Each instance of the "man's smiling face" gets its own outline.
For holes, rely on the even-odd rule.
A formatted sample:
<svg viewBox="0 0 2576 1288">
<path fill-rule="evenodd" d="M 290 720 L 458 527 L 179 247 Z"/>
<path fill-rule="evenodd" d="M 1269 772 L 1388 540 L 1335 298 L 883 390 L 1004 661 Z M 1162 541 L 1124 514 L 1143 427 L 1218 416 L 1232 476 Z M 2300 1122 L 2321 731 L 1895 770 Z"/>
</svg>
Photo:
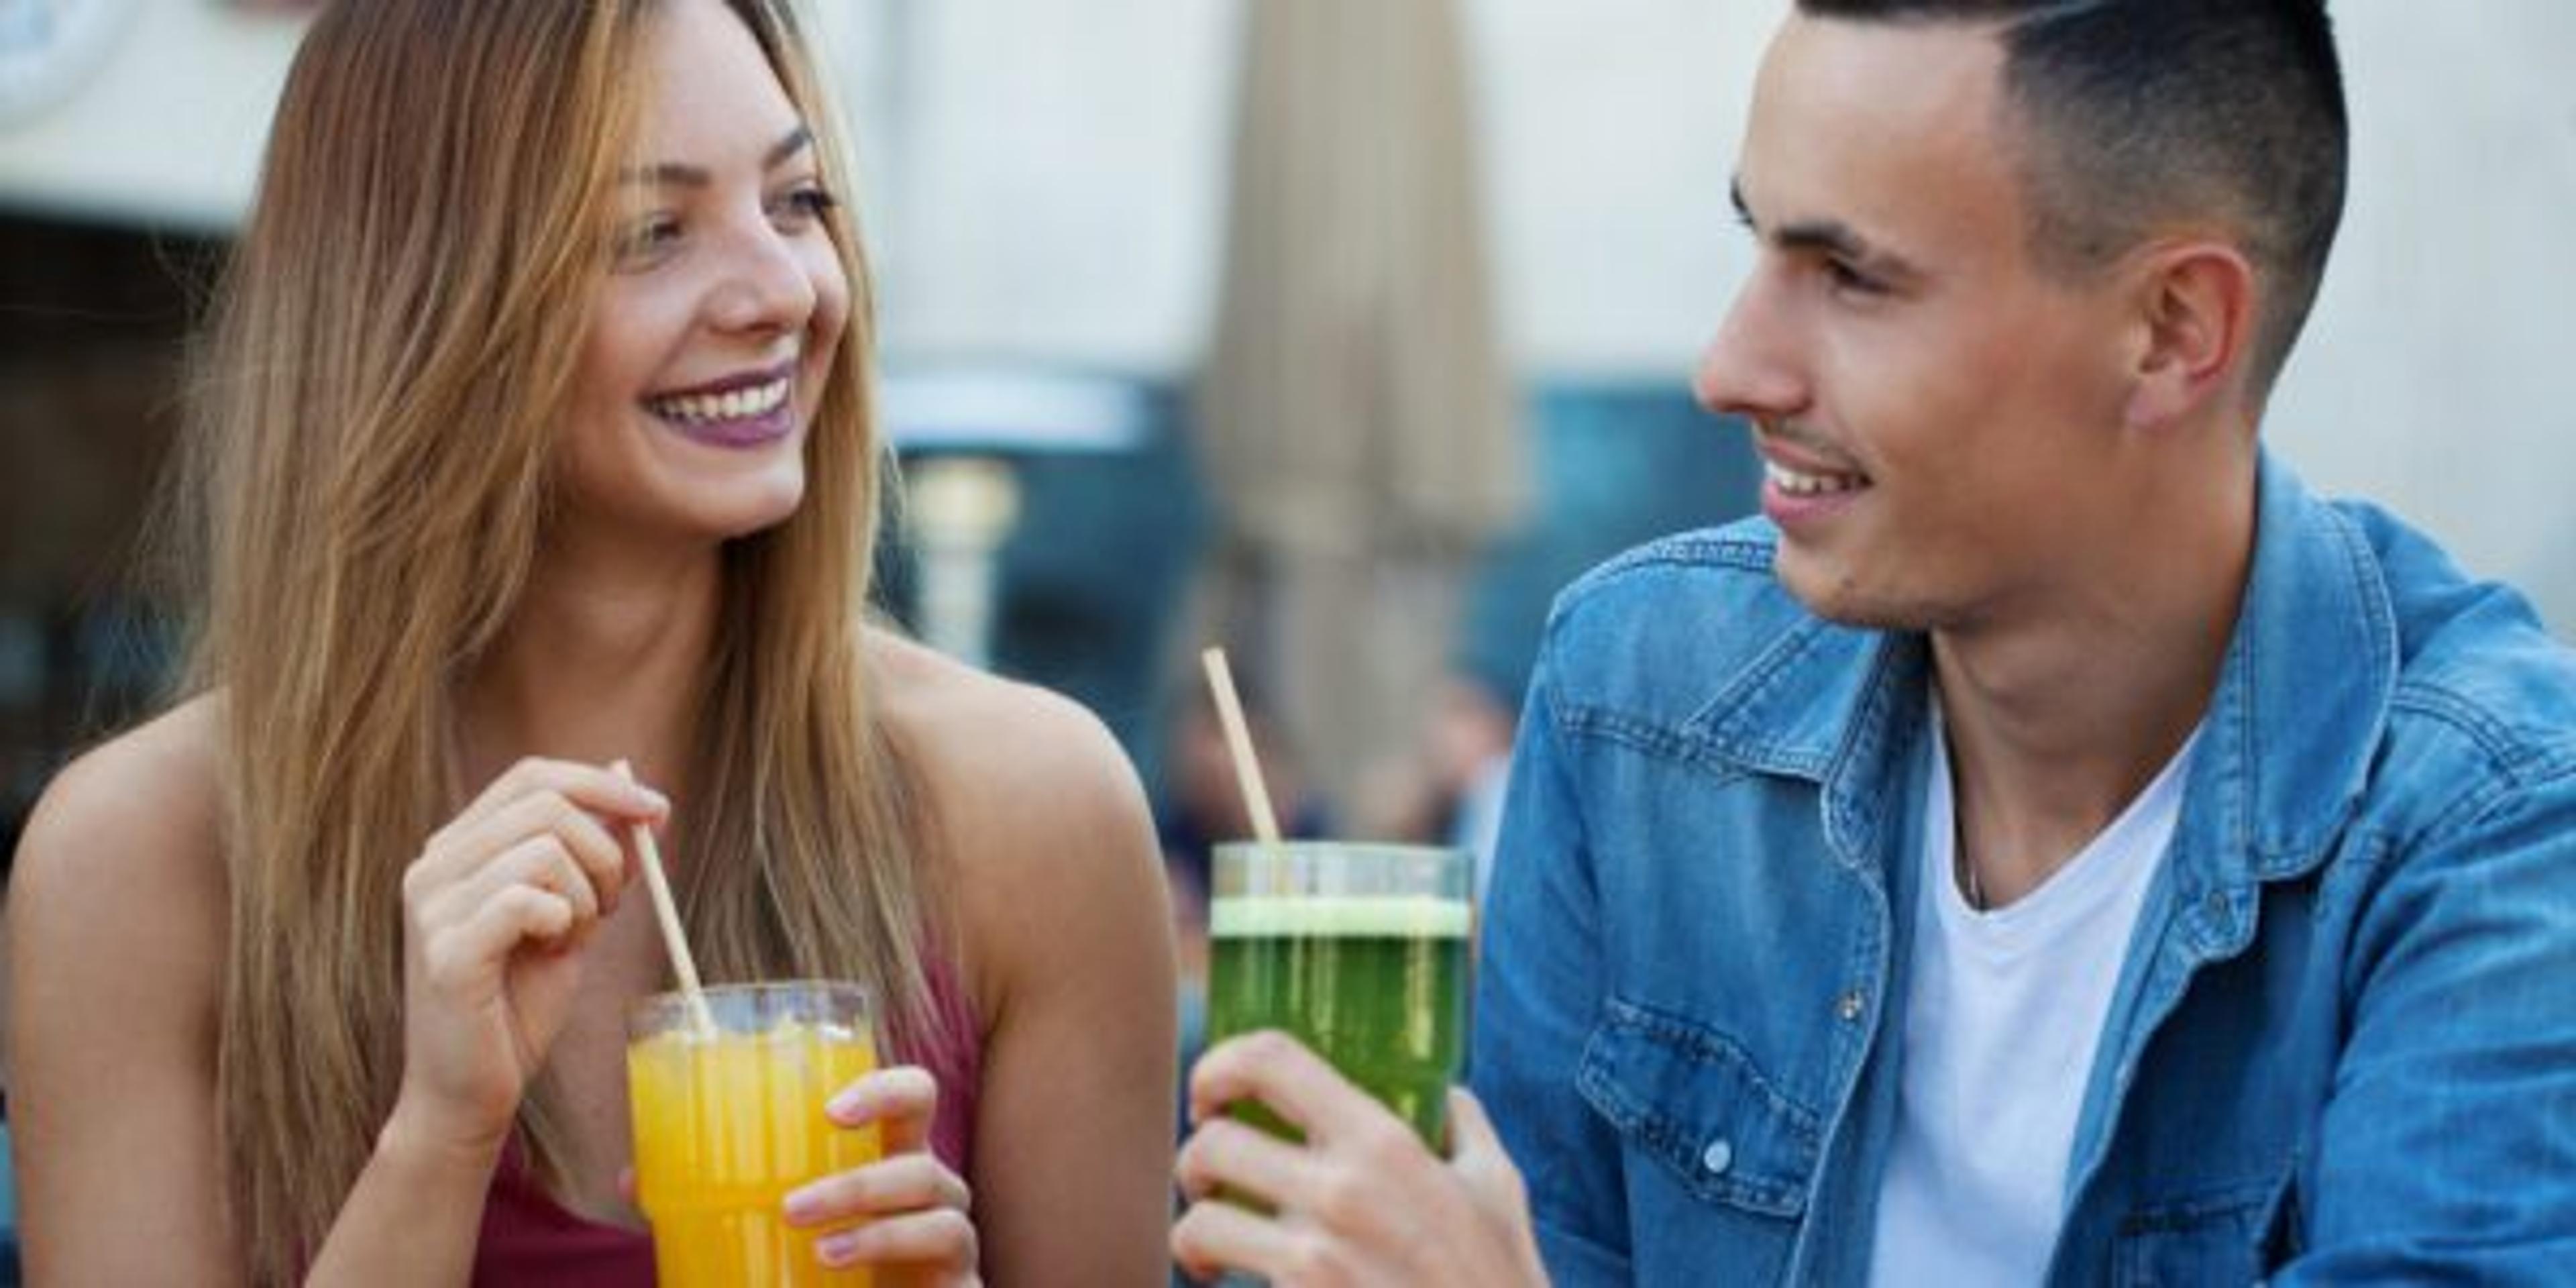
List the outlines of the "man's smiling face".
<svg viewBox="0 0 2576 1288">
<path fill-rule="evenodd" d="M 2050 275 L 2033 259 L 2018 126 L 2001 88 L 2003 48 L 1987 29 L 1966 23 L 1876 24 L 1792 16 L 1765 55 L 1741 157 L 1736 199 L 1760 246 L 1755 267 L 1696 375 L 1702 403 L 1751 420 L 1767 469 L 1762 504 L 1783 533 L 1777 567 L 1786 586 L 1821 616 L 1857 624 L 1918 629 L 1961 627 L 2011 614 L 2092 568 L 2121 487 L 2123 373 L 2135 333 L 2118 274 L 2081 284 Z"/>
</svg>

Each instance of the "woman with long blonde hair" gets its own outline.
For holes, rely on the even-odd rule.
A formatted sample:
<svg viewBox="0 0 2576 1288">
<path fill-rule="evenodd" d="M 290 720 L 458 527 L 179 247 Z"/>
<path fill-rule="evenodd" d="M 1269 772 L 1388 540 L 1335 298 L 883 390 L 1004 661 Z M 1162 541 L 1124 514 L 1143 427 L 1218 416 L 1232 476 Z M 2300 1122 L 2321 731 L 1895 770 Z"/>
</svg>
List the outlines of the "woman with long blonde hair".
<svg viewBox="0 0 2576 1288">
<path fill-rule="evenodd" d="M 826 1263 L 914 1267 L 939 1282 L 1153 1283 L 1163 1278 L 1172 1075 L 1171 948 L 1153 843 L 1133 774 L 1099 725 L 1070 704 L 966 670 L 866 623 L 882 451 L 870 403 L 868 279 L 836 193 L 842 169 L 797 25 L 776 0 L 348 0 L 316 19 L 281 102 L 257 201 L 212 316 L 189 455 L 202 579 L 190 686 L 171 711 L 83 756 L 48 790 L 20 845 L 10 903 L 12 1084 L 27 1266 L 39 1283 L 649 1283 L 651 1250 L 628 1199 L 623 1015 L 670 978 L 628 837 L 637 823 L 660 830 L 690 940 L 710 981 L 826 977 L 866 985 L 903 1060 L 830 1101 L 836 1123 L 883 1127 L 888 1157 L 788 1196 Z"/>
</svg>

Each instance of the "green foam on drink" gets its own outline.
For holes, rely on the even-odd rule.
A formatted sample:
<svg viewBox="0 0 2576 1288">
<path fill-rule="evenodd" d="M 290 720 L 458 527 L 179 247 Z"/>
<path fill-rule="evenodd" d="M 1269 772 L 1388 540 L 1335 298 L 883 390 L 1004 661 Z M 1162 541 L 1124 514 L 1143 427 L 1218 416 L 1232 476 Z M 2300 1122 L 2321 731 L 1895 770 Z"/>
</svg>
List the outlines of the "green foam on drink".
<svg viewBox="0 0 2576 1288">
<path fill-rule="evenodd" d="M 1464 939 L 1470 932 L 1470 909 L 1465 901 L 1419 896 L 1221 896 L 1212 903 L 1209 934 L 1218 939 L 1265 937 Z"/>
</svg>

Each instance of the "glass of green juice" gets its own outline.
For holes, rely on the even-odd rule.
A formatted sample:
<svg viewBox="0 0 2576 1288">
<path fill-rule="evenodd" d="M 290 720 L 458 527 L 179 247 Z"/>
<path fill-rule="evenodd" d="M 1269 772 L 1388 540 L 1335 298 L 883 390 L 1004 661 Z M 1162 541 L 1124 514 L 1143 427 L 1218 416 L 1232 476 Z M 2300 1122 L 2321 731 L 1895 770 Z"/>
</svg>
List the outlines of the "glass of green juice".
<svg viewBox="0 0 2576 1288">
<path fill-rule="evenodd" d="M 1242 842 L 1217 846 L 1212 874 L 1207 1024 L 1210 1042 L 1261 1029 L 1278 1029 L 1298 1039 L 1409 1123 L 1432 1150 L 1446 1150 L 1446 1090 L 1459 1073 L 1467 1029 L 1472 858 L 1455 848 L 1329 841 L 1274 843 Z M 1296 1133 L 1257 1103 L 1234 1109 L 1236 1116 L 1285 1137 Z"/>
</svg>

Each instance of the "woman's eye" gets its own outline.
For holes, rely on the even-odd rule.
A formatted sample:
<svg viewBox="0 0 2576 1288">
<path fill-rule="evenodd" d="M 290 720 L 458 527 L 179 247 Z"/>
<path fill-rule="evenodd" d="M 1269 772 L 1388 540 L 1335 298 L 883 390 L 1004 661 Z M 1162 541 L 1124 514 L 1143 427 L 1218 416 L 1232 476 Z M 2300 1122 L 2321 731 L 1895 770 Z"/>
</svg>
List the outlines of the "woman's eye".
<svg viewBox="0 0 2576 1288">
<path fill-rule="evenodd" d="M 615 251 L 618 260 L 624 264 L 632 264 L 650 259 L 677 242 L 681 234 L 681 227 L 677 218 L 667 215 L 655 215 L 635 221 L 621 230 L 616 240 Z"/>
<path fill-rule="evenodd" d="M 839 205 L 838 198 L 820 185 L 807 185 L 790 190 L 778 199 L 773 208 L 778 217 L 803 221 L 820 220 Z"/>
</svg>

